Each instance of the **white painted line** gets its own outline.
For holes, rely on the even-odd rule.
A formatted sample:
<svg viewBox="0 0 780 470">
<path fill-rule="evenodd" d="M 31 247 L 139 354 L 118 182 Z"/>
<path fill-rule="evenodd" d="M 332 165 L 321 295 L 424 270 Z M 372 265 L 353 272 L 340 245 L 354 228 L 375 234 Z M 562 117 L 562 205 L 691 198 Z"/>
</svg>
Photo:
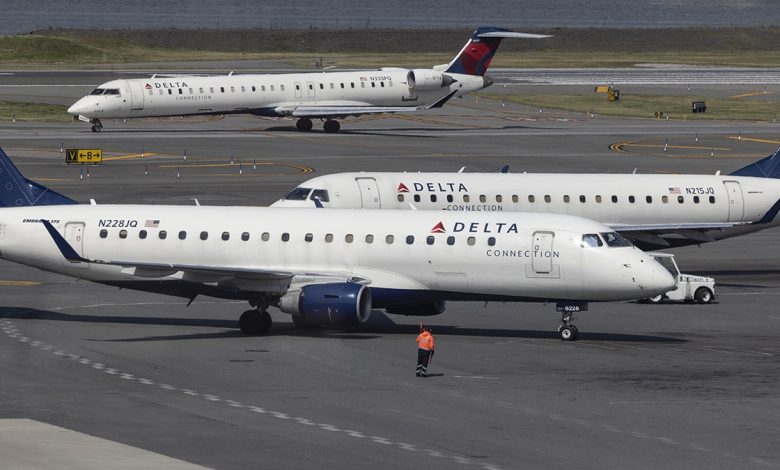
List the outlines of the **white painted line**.
<svg viewBox="0 0 780 470">
<path fill-rule="evenodd" d="M 120 376 L 123 379 L 130 380 L 134 380 L 135 378 L 136 377 L 132 374 L 126 373 L 121 373 Z"/>
<path fill-rule="evenodd" d="M 226 403 L 230 406 L 236 408 L 241 408 L 245 406 L 241 403 L 233 400 L 225 400 Z"/>
<path fill-rule="evenodd" d="M 411 451 L 417 451 L 417 447 L 411 444 L 401 442 L 397 442 L 396 445 L 402 449 L 404 450 Z"/>
<path fill-rule="evenodd" d="M 342 431 L 338 428 L 334 426 L 327 424 L 326 424 L 323 423 L 318 425 L 321 429 L 329 431 L 334 431 L 339 432 Z"/>
<path fill-rule="evenodd" d="M 156 383 L 151 380 L 143 378 L 137 378 L 138 382 L 148 385 L 153 385 Z"/>
<path fill-rule="evenodd" d="M 196 392 L 192 390 L 188 389 L 182 389 L 181 392 L 188 395 L 193 396 L 197 396 L 200 395 Z"/>
<path fill-rule="evenodd" d="M 377 443 L 385 445 L 389 445 L 393 443 L 392 442 L 382 437 L 378 436 L 371 436 L 371 440 Z"/>
<path fill-rule="evenodd" d="M 307 425 L 311 426 L 317 424 L 312 421 L 304 418 L 296 417 L 295 420 L 301 424 Z"/>
<path fill-rule="evenodd" d="M 424 452 L 433 457 L 442 458 L 446 456 L 442 453 L 438 451 L 430 449 L 426 449 Z"/>
<path fill-rule="evenodd" d="M 177 388 L 173 386 L 168 384 L 159 384 L 160 388 L 167 390 L 174 390 Z"/>
<path fill-rule="evenodd" d="M 351 437 L 358 438 L 365 438 L 366 436 L 362 433 L 357 431 L 351 430 L 344 430 L 345 433 Z"/>
<path fill-rule="evenodd" d="M 266 410 L 260 407 L 254 406 L 249 406 L 248 408 L 252 411 L 258 413 L 266 413 Z"/>
<path fill-rule="evenodd" d="M 474 379 L 495 380 L 499 380 L 500 378 L 499 377 L 481 376 L 463 376 L 457 375 L 452 377 L 454 377 L 455 378 Z"/>
<path fill-rule="evenodd" d="M 291 418 L 287 415 L 286 414 L 274 411 L 270 411 L 270 412 L 274 417 L 287 420 L 288 419 L 290 419 Z"/>
</svg>

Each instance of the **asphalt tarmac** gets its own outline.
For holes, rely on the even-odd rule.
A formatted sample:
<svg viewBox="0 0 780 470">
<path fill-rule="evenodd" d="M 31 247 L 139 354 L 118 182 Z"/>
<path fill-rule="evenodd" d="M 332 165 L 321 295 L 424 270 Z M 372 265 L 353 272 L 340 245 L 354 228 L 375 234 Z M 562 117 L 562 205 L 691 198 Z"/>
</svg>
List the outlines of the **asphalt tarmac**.
<svg viewBox="0 0 780 470">
<path fill-rule="evenodd" d="M 495 303 L 451 303 L 445 314 L 425 319 L 438 341 L 430 378 L 414 377 L 419 318 L 374 314 L 370 326 L 335 330 L 296 330 L 287 315 L 271 310 L 275 325 L 267 337 L 244 337 L 235 325 L 246 304 L 200 297 L 189 307 L 180 299 L 95 285 L 5 262 L 0 267 L 0 419 L 32 419 L 185 462 L 213 468 L 362 468 L 601 469 L 780 468 L 780 340 L 780 254 L 777 229 L 702 246 L 674 250 L 682 270 L 716 277 L 718 300 L 710 305 L 680 304 L 643 305 L 632 302 L 594 304 L 576 319 L 581 340 L 563 344 L 556 335 L 559 317 L 551 305 Z M 731 172 L 780 148 L 780 124 L 617 119 L 533 109 L 470 97 L 436 110 L 405 116 L 349 118 L 338 135 L 296 132 L 293 121 L 240 117 L 104 122 L 104 132 L 94 135 L 84 123 L 50 124 L 0 123 L 0 144 L 26 176 L 85 203 L 150 203 L 267 205 L 302 181 L 320 174 L 360 170 L 411 171 L 496 171 L 507 163 L 513 172 Z M 102 148 L 105 164 L 88 168 L 67 166 L 61 148 Z M 0 433 L 0 456 L 11 458 Z"/>
</svg>

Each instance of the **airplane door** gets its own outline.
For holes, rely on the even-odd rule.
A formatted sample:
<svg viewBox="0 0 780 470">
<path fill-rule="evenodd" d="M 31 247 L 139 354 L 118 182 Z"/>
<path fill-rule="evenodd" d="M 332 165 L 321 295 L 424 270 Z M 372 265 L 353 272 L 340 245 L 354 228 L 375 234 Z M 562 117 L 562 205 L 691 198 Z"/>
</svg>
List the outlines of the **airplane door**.
<svg viewBox="0 0 780 470">
<path fill-rule="evenodd" d="M 295 93 L 295 98 L 301 98 L 302 96 L 302 88 L 301 82 L 296 82 L 294 83 Z"/>
<path fill-rule="evenodd" d="M 532 268 L 537 273 L 552 273 L 552 260 L 554 233 L 552 232 L 534 232 L 533 237 L 532 249 L 533 253 L 532 258 Z"/>
<path fill-rule="evenodd" d="M 131 110 L 140 110 L 144 108 L 144 95 L 142 86 L 140 82 L 132 81 L 129 82 L 130 88 L 130 92 Z"/>
<path fill-rule="evenodd" d="M 743 219 L 744 211 L 744 207 L 742 191 L 739 182 L 733 181 L 724 181 L 728 196 L 729 204 L 728 222 L 741 222 Z"/>
<path fill-rule="evenodd" d="M 362 201 L 362 208 L 381 208 L 381 204 L 380 197 L 375 179 L 373 178 L 356 178 L 356 181 L 359 187 Z"/>
<path fill-rule="evenodd" d="M 307 81 L 308 93 L 308 97 L 311 98 L 315 98 L 315 86 L 314 82 L 310 82 L 312 81 L 308 82 Z"/>
<path fill-rule="evenodd" d="M 68 222 L 65 226 L 64 238 L 80 256 L 83 256 L 83 238 L 85 223 L 81 222 Z M 79 262 L 72 262 L 63 258 L 63 265 L 75 268 L 80 268 L 89 269 L 89 263 Z"/>
</svg>

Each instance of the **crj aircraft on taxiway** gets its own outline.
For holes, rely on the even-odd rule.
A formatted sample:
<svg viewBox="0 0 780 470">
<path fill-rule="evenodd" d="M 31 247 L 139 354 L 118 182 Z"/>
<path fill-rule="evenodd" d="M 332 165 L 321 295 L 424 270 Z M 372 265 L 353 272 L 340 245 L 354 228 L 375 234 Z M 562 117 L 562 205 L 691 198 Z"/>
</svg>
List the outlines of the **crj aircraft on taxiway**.
<svg viewBox="0 0 780 470">
<path fill-rule="evenodd" d="M 68 112 L 82 121 L 91 123 L 93 132 L 99 132 L 103 126 L 101 120 L 148 117 L 231 114 L 247 114 L 297 118 L 296 127 L 302 131 L 312 130 L 312 119 L 323 119 L 325 132 L 338 132 L 341 126 L 336 119 L 365 114 L 406 112 L 440 107 L 453 97 L 463 95 L 490 86 L 492 82 L 485 74 L 502 38 L 544 38 L 550 36 L 515 32 L 495 27 L 477 28 L 462 50 L 450 63 L 426 69 L 383 68 L 378 70 L 317 72 L 285 74 L 232 74 L 217 76 L 155 76 L 145 79 L 120 79 L 104 83 L 69 107 Z"/>
</svg>

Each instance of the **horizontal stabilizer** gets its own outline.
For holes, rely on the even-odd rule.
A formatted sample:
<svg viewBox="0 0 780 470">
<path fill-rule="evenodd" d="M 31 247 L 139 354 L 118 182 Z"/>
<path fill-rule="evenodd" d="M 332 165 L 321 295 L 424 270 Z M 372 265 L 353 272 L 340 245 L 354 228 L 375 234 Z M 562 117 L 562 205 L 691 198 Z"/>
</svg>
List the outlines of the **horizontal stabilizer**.
<svg viewBox="0 0 780 470">
<path fill-rule="evenodd" d="M 458 90 L 456 89 L 449 93 L 445 96 L 438 100 L 434 103 L 427 107 L 426 109 L 433 109 L 440 108 L 456 94 Z"/>
<path fill-rule="evenodd" d="M 776 178 L 780 178 L 780 148 L 774 154 L 755 162 L 730 174 L 733 176 L 746 176 L 753 177 Z"/>
</svg>

